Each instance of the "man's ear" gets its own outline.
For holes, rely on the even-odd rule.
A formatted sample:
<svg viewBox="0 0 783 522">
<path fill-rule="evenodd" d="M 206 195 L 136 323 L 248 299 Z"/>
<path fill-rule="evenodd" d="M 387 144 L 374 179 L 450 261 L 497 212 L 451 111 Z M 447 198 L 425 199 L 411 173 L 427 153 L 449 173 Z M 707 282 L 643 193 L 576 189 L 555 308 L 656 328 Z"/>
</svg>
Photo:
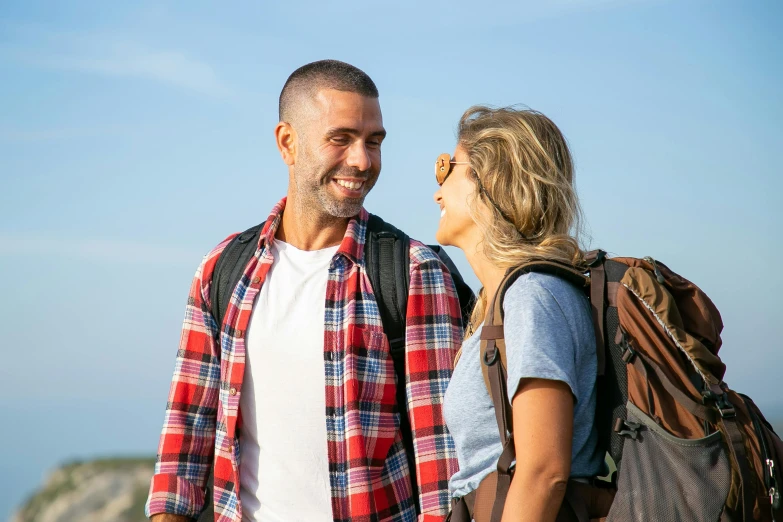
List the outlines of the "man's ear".
<svg viewBox="0 0 783 522">
<path fill-rule="evenodd" d="M 297 134 L 289 122 L 279 122 L 275 129 L 275 135 L 277 147 L 284 162 L 289 166 L 295 165 L 296 156 Z"/>
</svg>

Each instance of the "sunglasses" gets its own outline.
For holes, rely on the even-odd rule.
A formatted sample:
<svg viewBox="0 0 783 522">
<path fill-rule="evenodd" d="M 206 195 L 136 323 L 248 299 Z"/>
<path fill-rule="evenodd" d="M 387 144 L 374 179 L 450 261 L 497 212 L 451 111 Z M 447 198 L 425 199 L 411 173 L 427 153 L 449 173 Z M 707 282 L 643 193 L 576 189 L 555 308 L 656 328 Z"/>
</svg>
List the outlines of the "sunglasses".
<svg viewBox="0 0 783 522">
<path fill-rule="evenodd" d="M 443 153 L 438 156 L 435 165 L 435 175 L 438 185 L 441 187 L 453 170 L 453 165 L 469 165 L 469 162 L 460 162 L 454 161 L 449 153 Z M 511 218 L 504 212 L 500 208 L 490 196 L 484 188 L 480 178 L 474 174 L 479 190 L 495 208 L 504 220 L 513 224 Z M 518 232 L 523 239 L 527 239 L 525 235 L 518 231 Z"/>
<path fill-rule="evenodd" d="M 442 185 L 451 173 L 453 169 L 453 165 L 468 165 L 470 162 L 459 162 L 452 160 L 450 153 L 443 153 L 438 156 L 435 165 L 435 174 L 436 180 L 439 186 Z"/>
</svg>

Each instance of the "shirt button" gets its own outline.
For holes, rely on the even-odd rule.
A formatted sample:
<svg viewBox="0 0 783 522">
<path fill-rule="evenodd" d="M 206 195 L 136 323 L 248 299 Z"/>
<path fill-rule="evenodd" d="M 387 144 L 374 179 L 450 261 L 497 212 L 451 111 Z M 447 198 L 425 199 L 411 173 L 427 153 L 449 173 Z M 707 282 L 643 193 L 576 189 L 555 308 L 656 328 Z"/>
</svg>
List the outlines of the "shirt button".
<svg viewBox="0 0 783 522">
<path fill-rule="evenodd" d="M 233 387 L 231 388 L 230 388 L 229 392 L 231 396 L 235 396 L 237 393 L 237 389 Z"/>
<path fill-rule="evenodd" d="M 255 276 L 251 281 L 251 284 L 255 284 L 253 285 L 260 283 L 261 280 L 260 277 Z"/>
<path fill-rule="evenodd" d="M 234 448 L 233 444 L 228 446 L 228 451 L 233 453 Z"/>
</svg>

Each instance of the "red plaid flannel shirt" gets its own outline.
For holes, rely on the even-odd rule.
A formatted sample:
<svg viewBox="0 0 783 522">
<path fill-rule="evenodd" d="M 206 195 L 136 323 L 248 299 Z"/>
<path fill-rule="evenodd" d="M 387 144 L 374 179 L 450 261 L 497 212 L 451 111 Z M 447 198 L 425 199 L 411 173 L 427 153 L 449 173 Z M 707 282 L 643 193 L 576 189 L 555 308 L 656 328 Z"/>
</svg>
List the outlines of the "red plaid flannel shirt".
<svg viewBox="0 0 783 522">
<path fill-rule="evenodd" d="M 205 503 L 204 485 L 211 467 L 214 471 L 215 522 L 241 522 L 242 512 L 239 491 L 239 461 L 242 441 L 238 422 L 245 358 L 245 335 L 255 299 L 273 260 L 269 249 L 285 208 L 285 198 L 276 205 L 262 231 L 257 249 L 233 294 L 225 315 L 226 328 L 221 333 L 210 311 L 210 285 L 216 261 L 233 234 L 205 256 L 192 282 L 146 511 L 147 515 L 167 513 L 196 517 Z M 368 213 L 364 210 L 350 222 L 343 240 L 330 265 L 327 285 L 324 353 L 326 408 L 333 517 L 335 521 L 415 521 L 407 460 L 399 427 L 399 416 L 395 411 L 395 374 L 379 312 L 364 265 L 364 242 Z M 456 455 L 442 415 L 442 402 L 462 335 L 459 304 L 451 277 L 434 252 L 419 242 L 411 240 L 410 294 L 407 312 L 406 344 L 408 409 L 413 433 L 421 509 L 420 522 L 442 521 L 449 509 L 448 479 L 457 469 Z"/>
</svg>

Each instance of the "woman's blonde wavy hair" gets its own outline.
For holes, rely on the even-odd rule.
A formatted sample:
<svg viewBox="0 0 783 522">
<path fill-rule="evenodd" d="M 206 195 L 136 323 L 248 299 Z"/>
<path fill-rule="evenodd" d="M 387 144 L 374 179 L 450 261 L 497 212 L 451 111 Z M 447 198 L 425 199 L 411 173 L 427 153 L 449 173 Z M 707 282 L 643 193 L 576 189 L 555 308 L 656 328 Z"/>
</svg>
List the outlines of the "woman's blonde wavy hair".
<svg viewBox="0 0 783 522">
<path fill-rule="evenodd" d="M 579 243 L 581 211 L 574 184 L 573 162 L 566 140 L 559 129 L 548 117 L 534 110 L 509 107 L 496 109 L 483 106 L 473 106 L 464 113 L 458 126 L 458 144 L 466 152 L 479 188 L 469 206 L 472 217 L 483 232 L 482 247 L 486 256 L 500 268 L 507 269 L 532 260 L 540 259 L 558 261 L 579 267 L 584 267 L 584 255 Z M 468 336 L 483 321 L 487 304 L 485 292 L 482 287 L 466 332 Z"/>
</svg>

